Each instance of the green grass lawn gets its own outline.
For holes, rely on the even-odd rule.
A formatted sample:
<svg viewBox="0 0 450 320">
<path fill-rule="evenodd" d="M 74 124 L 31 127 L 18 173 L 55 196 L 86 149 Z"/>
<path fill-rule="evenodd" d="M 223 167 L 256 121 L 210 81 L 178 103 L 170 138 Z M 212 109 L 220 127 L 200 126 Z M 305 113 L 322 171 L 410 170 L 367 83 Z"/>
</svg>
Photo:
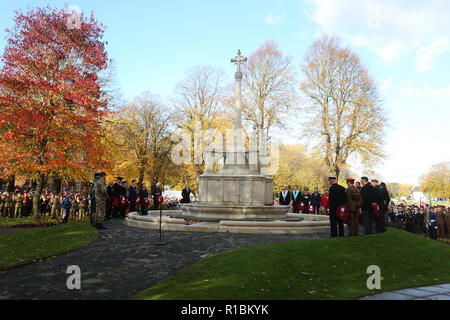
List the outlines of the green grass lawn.
<svg viewBox="0 0 450 320">
<path fill-rule="evenodd" d="M 21 218 L 14 218 L 4 217 L 0 219 L 0 227 L 9 227 L 26 224 L 34 224 L 34 222 L 31 216 L 27 217 Z M 41 217 L 41 224 L 52 223 L 59 223 L 59 220 L 55 219 L 50 218 L 52 217 L 44 216 L 46 217 Z"/>
<path fill-rule="evenodd" d="M 6 234 L 0 236 L 0 271 L 4 272 L 13 267 L 27 264 L 68 252 L 84 246 L 96 240 L 98 236 L 98 230 L 91 226 L 89 221 L 76 221 L 70 223 L 47 227 L 26 229 L 19 231 Z"/>
<path fill-rule="evenodd" d="M 450 282 L 450 246 L 403 231 L 389 228 L 386 233 L 367 236 L 296 241 L 269 244 L 229 251 L 210 256 L 184 269 L 167 279 L 137 295 L 134 299 L 212 299 L 217 300 L 250 299 L 352 299 L 385 291 Z M 366 286 L 368 275 L 366 271 L 369 265 L 378 265 L 381 269 L 381 290 L 369 290 Z"/>
</svg>

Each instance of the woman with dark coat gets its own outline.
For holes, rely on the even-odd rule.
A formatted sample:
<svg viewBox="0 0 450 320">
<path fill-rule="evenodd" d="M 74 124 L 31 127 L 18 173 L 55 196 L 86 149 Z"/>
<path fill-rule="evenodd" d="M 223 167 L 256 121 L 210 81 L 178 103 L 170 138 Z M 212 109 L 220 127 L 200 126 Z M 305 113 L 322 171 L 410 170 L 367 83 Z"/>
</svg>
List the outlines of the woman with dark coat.
<svg viewBox="0 0 450 320">
<path fill-rule="evenodd" d="M 383 182 L 379 184 L 381 185 L 380 186 L 382 198 L 382 205 L 380 206 L 380 210 L 384 217 L 386 217 L 385 213 L 388 211 L 389 205 L 391 200 L 385 183 Z M 383 224 L 383 228 L 382 232 L 386 231 L 385 228 L 385 224 Z"/>
</svg>

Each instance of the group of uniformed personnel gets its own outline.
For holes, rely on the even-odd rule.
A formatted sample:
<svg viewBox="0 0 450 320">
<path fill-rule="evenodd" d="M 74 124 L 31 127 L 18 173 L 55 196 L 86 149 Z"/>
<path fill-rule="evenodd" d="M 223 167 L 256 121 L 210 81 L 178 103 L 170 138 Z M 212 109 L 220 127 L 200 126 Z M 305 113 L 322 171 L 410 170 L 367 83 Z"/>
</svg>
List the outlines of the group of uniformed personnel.
<svg viewBox="0 0 450 320">
<path fill-rule="evenodd" d="M 435 240 L 439 238 L 450 238 L 450 208 L 440 205 L 430 207 L 426 204 L 426 208 L 416 205 L 408 205 L 401 203 L 397 204 L 391 204 L 388 215 L 388 220 L 392 225 L 410 232 L 420 234 L 424 234 Z"/>
<path fill-rule="evenodd" d="M 25 208 L 26 204 L 29 203 L 30 199 L 28 196 L 19 192 L 6 192 L 0 195 L 0 217 L 4 218 L 5 217 L 17 218 L 22 217 L 28 215 L 28 208 Z"/>
<path fill-rule="evenodd" d="M 377 233 L 385 232 L 385 217 L 391 200 L 385 184 L 381 183 L 379 186 L 377 178 L 370 181 L 367 177 L 361 177 L 360 183 L 355 186 L 355 179 L 351 178 L 347 178 L 347 189 L 339 185 L 336 178 L 332 176 L 328 178 L 331 186 L 329 190 L 329 208 L 331 235 L 333 237 L 337 236 L 336 225 L 339 225 L 339 236 L 344 236 L 344 222 L 348 223 L 350 236 L 359 236 L 359 222 L 360 218 L 364 226 L 364 234 L 371 234 L 373 231 L 373 225 L 375 221 L 375 228 Z M 338 209 L 348 214 L 339 215 Z"/>
<path fill-rule="evenodd" d="M 76 219 L 83 219 L 87 218 L 90 204 L 88 198 L 77 194 L 67 196 L 50 193 L 42 195 L 40 199 L 40 203 L 41 215 L 48 215 L 55 219 L 63 215 L 63 210 L 66 209 L 71 216 Z M 6 192 L 0 195 L 0 217 L 19 218 L 28 216 L 32 214 L 32 202 L 33 200 L 30 194 L 17 191 L 15 192 Z"/>
<path fill-rule="evenodd" d="M 365 234 L 372 234 L 374 222 L 377 234 L 385 231 L 385 217 L 391 200 L 385 184 L 378 185 L 378 179 L 372 179 L 370 183 L 368 177 L 362 177 L 360 182 L 350 178 L 346 179 L 347 183 L 347 189 L 337 183 L 336 177 L 330 175 L 329 179 L 330 185 L 330 189 L 325 189 L 323 194 L 319 194 L 318 187 L 314 188 L 314 193 L 310 194 L 308 188 L 304 188 L 303 194 L 299 191 L 298 186 L 294 186 L 292 193 L 288 191 L 285 185 L 279 195 L 279 205 L 291 205 L 294 213 L 317 213 L 329 214 L 331 237 L 344 236 L 344 223 L 347 223 L 349 227 L 349 236 L 359 236 L 359 225 L 360 219 L 364 226 Z M 340 211 L 338 215 L 338 208 Z"/>
</svg>

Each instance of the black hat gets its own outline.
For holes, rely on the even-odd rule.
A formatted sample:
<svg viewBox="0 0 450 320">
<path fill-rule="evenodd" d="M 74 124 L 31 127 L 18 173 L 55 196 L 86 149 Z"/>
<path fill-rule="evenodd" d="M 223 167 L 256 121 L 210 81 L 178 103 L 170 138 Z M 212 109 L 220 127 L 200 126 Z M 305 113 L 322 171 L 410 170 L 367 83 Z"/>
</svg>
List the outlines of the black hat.
<svg viewBox="0 0 450 320">
<path fill-rule="evenodd" d="M 368 177 L 364 176 L 360 178 L 362 179 L 360 180 L 364 180 L 368 181 L 369 180 Z"/>
<path fill-rule="evenodd" d="M 98 172 L 97 171 L 94 175 L 94 178 L 96 178 L 100 177 L 100 173 Z"/>
<path fill-rule="evenodd" d="M 308 191 L 309 190 L 306 186 L 304 189 L 304 191 Z"/>
<path fill-rule="evenodd" d="M 378 183 L 378 180 L 376 179 L 372 179 L 371 182 L 375 182 Z"/>
<path fill-rule="evenodd" d="M 106 173 L 102 171 L 101 173 L 100 171 L 100 177 L 102 177 L 106 176 Z"/>
<path fill-rule="evenodd" d="M 328 180 L 336 180 L 336 176 L 330 176 L 329 175 Z"/>
<path fill-rule="evenodd" d="M 121 177 L 117 177 L 117 180 L 122 181 L 123 178 Z"/>
</svg>

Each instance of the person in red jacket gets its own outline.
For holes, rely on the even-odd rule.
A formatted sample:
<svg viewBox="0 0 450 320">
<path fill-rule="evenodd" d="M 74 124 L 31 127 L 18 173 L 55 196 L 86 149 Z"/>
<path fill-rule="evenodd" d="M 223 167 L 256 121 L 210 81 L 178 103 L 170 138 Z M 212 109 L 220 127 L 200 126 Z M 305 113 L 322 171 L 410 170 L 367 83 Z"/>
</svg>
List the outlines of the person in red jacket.
<svg viewBox="0 0 450 320">
<path fill-rule="evenodd" d="M 329 198 L 328 189 L 324 189 L 324 193 L 321 198 L 320 206 L 323 208 L 325 208 L 325 212 L 326 214 L 328 213 L 329 205 Z"/>
</svg>

